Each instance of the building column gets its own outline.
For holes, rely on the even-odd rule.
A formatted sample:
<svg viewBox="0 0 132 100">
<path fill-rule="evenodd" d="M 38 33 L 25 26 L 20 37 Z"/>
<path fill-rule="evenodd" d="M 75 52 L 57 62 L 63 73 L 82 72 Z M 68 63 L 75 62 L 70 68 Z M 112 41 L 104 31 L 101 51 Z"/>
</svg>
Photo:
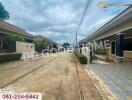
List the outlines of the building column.
<svg viewBox="0 0 132 100">
<path fill-rule="evenodd" d="M 117 63 L 123 63 L 124 51 L 123 53 L 124 49 L 124 33 L 118 33 L 116 36 L 116 55 Z"/>
</svg>

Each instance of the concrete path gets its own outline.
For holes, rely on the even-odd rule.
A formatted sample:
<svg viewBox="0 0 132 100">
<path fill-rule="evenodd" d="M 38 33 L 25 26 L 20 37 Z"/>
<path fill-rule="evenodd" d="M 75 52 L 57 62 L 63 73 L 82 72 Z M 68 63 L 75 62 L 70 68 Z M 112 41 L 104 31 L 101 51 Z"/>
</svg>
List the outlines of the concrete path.
<svg viewBox="0 0 132 100">
<path fill-rule="evenodd" d="M 132 64 L 106 64 L 98 63 L 96 62 L 95 64 L 91 64 L 89 65 L 91 70 L 93 70 L 104 82 L 112 92 L 116 95 L 119 100 L 132 100 Z"/>
</svg>

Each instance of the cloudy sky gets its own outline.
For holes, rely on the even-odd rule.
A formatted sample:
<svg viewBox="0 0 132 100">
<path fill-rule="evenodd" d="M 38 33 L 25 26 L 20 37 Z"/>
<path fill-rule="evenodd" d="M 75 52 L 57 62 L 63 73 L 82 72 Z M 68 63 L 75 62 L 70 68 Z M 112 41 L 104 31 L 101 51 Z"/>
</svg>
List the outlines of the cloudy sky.
<svg viewBox="0 0 132 100">
<path fill-rule="evenodd" d="M 34 35 L 39 35 L 37 34 L 43 35 L 60 43 L 67 42 L 74 43 L 75 41 L 75 32 L 77 28 L 81 18 L 83 12 L 86 5 L 87 0 L 0 0 L 4 6 L 6 10 L 10 13 L 10 19 L 7 21 L 9 22 L 20 27 L 24 29 L 28 32 Z M 109 7 L 105 9 L 102 9 L 98 7 L 98 2 L 101 1 L 107 1 L 108 3 L 121 4 L 132 3 L 132 0 L 92 0 L 91 4 L 88 8 L 85 18 L 82 25 L 81 26 L 78 35 L 78 40 L 82 39 L 86 37 L 95 31 L 104 24 L 118 14 L 125 9 L 127 8 L 125 7 Z"/>
</svg>

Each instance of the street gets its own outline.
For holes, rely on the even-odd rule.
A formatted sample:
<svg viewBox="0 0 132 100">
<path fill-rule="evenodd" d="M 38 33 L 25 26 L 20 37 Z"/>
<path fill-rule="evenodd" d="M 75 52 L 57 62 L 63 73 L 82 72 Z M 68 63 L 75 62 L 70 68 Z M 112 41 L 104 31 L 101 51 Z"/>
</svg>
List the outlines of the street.
<svg viewBox="0 0 132 100">
<path fill-rule="evenodd" d="M 72 54 L 66 54 L 64 55 L 50 55 L 46 57 L 39 57 L 38 59 L 34 60 L 30 60 L 20 61 L 10 62 L 5 64 L 1 64 L 0 67 L 0 87 L 3 88 L 14 89 L 16 93 L 17 92 L 38 92 L 42 93 L 43 97 L 43 100 L 80 100 L 80 93 L 79 88 L 80 90 L 77 80 L 75 63 L 73 61 Z M 84 93 L 85 98 L 92 98 L 89 100 L 101 100 L 94 87 L 95 86 L 91 86 L 90 80 L 87 80 L 86 82 L 88 83 L 85 83 L 86 78 L 87 79 L 86 73 L 84 73 L 85 77 L 84 79 L 83 77 L 83 86 L 87 92 Z M 85 88 L 84 86 L 88 87 L 89 88 Z M 83 74 L 81 74 L 82 78 L 83 76 Z M 81 72 L 83 71 L 81 68 Z M 91 91 L 90 89 L 91 87 Z"/>
</svg>

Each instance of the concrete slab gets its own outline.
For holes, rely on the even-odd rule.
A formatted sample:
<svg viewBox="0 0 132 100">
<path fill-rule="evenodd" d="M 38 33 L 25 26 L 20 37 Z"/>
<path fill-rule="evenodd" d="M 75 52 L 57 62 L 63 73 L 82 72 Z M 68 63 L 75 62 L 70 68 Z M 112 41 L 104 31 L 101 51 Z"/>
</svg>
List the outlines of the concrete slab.
<svg viewBox="0 0 132 100">
<path fill-rule="evenodd" d="M 111 63 L 100 60 L 93 60 L 92 63 L 97 64 L 111 64 Z"/>
</svg>

